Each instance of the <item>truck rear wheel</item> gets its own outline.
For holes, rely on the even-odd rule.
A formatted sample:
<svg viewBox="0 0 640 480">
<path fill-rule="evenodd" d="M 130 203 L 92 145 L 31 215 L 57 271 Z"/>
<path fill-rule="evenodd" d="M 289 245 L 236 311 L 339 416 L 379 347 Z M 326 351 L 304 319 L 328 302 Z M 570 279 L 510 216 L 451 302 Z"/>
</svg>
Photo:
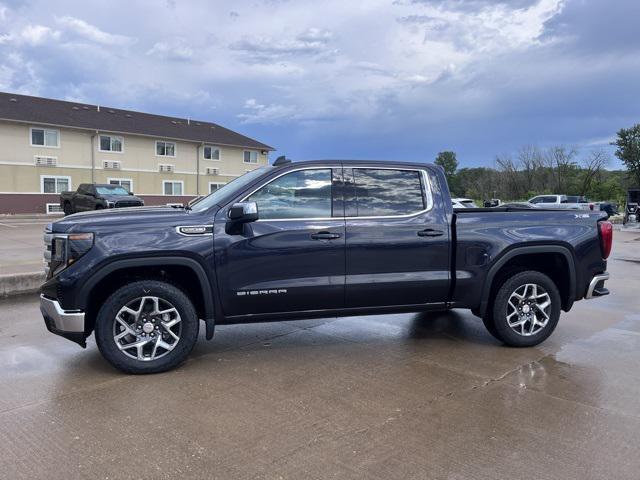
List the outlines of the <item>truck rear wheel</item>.
<svg viewBox="0 0 640 480">
<path fill-rule="evenodd" d="M 507 345 L 515 347 L 527 347 L 537 345 L 549 337 L 556 327 L 559 319 L 561 308 L 561 299 L 559 291 L 554 282 L 545 274 L 535 271 L 521 271 L 505 278 L 492 303 L 492 307 L 483 320 L 489 331 L 493 336 Z"/>
<path fill-rule="evenodd" d="M 109 297 L 101 307 L 97 316 L 95 331 L 97 345 L 101 353 L 113 366 L 126 373 L 138 374 L 163 372 L 174 368 L 185 360 L 193 348 L 198 337 L 199 321 L 195 308 L 183 291 L 173 285 L 155 280 L 144 280 L 131 283 L 120 288 Z"/>
</svg>

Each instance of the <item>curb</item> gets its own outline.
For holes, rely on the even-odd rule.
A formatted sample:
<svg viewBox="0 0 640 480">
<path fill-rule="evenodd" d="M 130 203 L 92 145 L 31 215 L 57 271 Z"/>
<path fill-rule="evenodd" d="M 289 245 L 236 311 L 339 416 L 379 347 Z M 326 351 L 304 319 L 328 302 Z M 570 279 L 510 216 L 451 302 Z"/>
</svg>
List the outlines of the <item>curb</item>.
<svg viewBox="0 0 640 480">
<path fill-rule="evenodd" d="M 0 298 L 29 293 L 37 292 L 45 279 L 45 275 L 43 271 L 18 274 L 8 274 L 0 275 Z"/>
</svg>

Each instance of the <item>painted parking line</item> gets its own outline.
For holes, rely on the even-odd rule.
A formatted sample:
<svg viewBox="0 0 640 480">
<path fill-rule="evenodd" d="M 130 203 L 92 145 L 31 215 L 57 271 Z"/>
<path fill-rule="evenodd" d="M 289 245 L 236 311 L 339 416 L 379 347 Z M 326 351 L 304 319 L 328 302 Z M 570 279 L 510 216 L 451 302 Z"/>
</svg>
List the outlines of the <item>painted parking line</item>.
<svg viewBox="0 0 640 480">
<path fill-rule="evenodd" d="M 0 223 L 0 226 L 11 228 L 18 228 L 14 225 L 6 224 L 2 223 Z"/>
</svg>

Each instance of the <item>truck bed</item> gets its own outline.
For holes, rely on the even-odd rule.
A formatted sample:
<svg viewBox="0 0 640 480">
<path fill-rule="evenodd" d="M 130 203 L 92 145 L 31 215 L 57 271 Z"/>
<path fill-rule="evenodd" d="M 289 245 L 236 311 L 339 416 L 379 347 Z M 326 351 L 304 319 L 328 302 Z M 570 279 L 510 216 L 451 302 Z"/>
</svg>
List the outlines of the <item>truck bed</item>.
<svg viewBox="0 0 640 480">
<path fill-rule="evenodd" d="M 454 284 L 452 290 L 452 305 L 457 306 L 467 306 L 477 304 L 477 299 L 482 297 L 486 282 L 491 280 L 490 270 L 498 267 L 502 258 L 508 255 L 511 250 L 526 248 L 529 255 L 535 255 L 536 249 L 542 246 L 554 246 L 558 253 L 558 261 L 574 264 L 565 266 L 575 270 L 575 300 L 583 298 L 589 282 L 593 275 L 593 267 L 602 264 L 599 245 L 598 220 L 606 218 L 606 213 L 575 210 L 503 208 L 454 209 L 452 225 L 452 234 L 455 241 L 452 257 L 452 278 Z"/>
</svg>

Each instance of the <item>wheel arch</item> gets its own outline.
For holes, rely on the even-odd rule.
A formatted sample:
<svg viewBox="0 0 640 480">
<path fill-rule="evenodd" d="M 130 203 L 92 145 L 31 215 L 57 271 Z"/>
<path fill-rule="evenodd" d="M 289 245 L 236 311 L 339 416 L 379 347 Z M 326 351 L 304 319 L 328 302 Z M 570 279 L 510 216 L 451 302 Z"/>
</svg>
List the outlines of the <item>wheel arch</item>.
<svg viewBox="0 0 640 480">
<path fill-rule="evenodd" d="M 492 295 L 502 274 L 516 268 L 534 270 L 549 275 L 557 285 L 561 293 L 563 310 L 568 311 L 574 303 L 576 296 L 576 277 L 575 260 L 570 248 L 563 245 L 543 245 L 539 246 L 525 246 L 515 247 L 509 250 L 496 260 L 487 273 L 482 292 L 480 307 L 480 316 L 484 316 L 490 303 Z M 558 278 L 549 274 L 559 270 L 566 271 L 566 276 L 562 275 Z M 545 260 L 551 260 L 551 264 L 540 264 Z M 557 263 L 560 259 L 564 264 L 559 268 Z"/>
<path fill-rule="evenodd" d="M 206 328 L 206 339 L 212 339 L 215 323 L 215 307 L 213 295 L 213 286 L 203 266 L 196 260 L 191 258 L 178 256 L 164 256 L 158 257 L 124 259 L 116 260 L 98 269 L 84 284 L 80 292 L 80 298 L 84 299 L 86 316 L 85 335 L 89 335 L 93 330 L 96 316 L 102 301 L 113 292 L 119 283 L 124 280 L 142 278 L 150 278 L 168 282 L 182 289 L 190 297 L 200 317 L 205 320 Z"/>
</svg>

